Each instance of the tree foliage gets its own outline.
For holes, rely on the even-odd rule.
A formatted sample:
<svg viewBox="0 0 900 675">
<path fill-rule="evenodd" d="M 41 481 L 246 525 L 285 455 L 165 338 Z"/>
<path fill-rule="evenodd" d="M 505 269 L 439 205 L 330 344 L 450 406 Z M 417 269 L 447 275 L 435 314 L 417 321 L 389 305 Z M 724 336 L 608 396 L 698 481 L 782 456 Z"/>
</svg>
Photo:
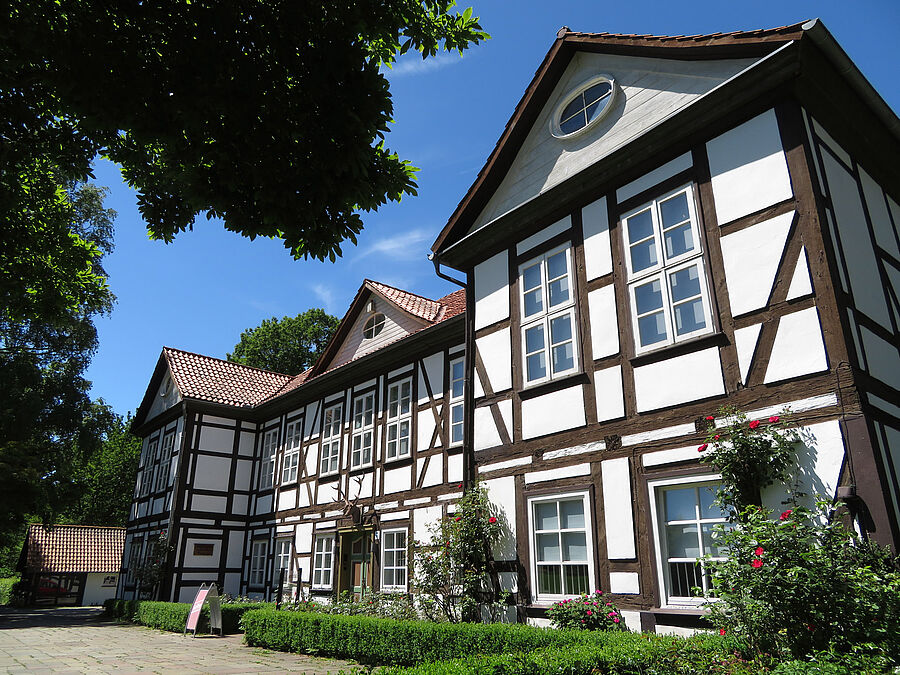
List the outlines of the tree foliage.
<svg viewBox="0 0 900 675">
<path fill-rule="evenodd" d="M 231 4 L 212 0 L 108 3 L 96 0 L 13 0 L 0 31 L 0 104 L 4 141 L 14 141 L 11 153 L 20 159 L 10 183 L 35 169 L 48 210 L 53 207 L 52 172 L 40 165 L 41 148 L 63 175 L 83 179 L 96 152 L 120 164 L 127 182 L 138 190 L 139 208 L 153 237 L 167 241 L 193 225 L 198 215 L 223 218 L 226 229 L 251 237 L 279 237 L 295 257 L 335 258 L 344 239 L 354 242 L 363 225 L 358 211 L 373 211 L 386 202 L 415 192 L 414 168 L 384 145 L 394 111 L 384 67 L 411 49 L 428 58 L 441 49 L 460 51 L 488 37 L 470 10 L 453 13 L 454 0 L 402 0 L 314 3 L 259 0 Z"/>
<path fill-rule="evenodd" d="M 273 318 L 264 320 L 258 327 L 243 331 L 233 353 L 226 354 L 228 361 L 285 374 L 295 375 L 310 367 L 328 343 L 340 323 L 339 319 L 326 313 L 322 308 L 312 308 L 294 317 Z"/>
</svg>

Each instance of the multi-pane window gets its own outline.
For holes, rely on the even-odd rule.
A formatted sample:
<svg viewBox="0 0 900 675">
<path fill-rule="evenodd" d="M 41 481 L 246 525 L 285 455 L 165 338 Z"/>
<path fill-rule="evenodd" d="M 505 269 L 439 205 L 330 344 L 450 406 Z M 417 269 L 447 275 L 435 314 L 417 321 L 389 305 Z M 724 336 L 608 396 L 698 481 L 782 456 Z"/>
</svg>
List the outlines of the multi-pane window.
<svg viewBox="0 0 900 675">
<path fill-rule="evenodd" d="M 165 489 L 168 485 L 170 480 L 171 464 L 172 456 L 174 447 L 175 435 L 174 431 L 164 435 L 160 457 L 160 463 L 157 469 L 155 482 L 154 491 L 159 491 Z"/>
<path fill-rule="evenodd" d="M 591 541 L 586 493 L 580 493 L 558 497 L 534 499 L 530 501 L 534 568 L 538 599 L 550 599 L 588 592 L 593 586 L 593 568 L 590 563 Z"/>
<path fill-rule="evenodd" d="M 313 588 L 331 588 L 332 581 L 334 543 L 335 539 L 333 535 L 321 535 L 316 538 L 315 543 L 312 584 Z"/>
<path fill-rule="evenodd" d="M 149 442 L 147 451 L 141 476 L 141 481 L 139 491 L 139 496 L 144 496 L 148 494 L 152 486 L 154 472 L 153 467 L 156 457 L 159 442 L 158 438 Z"/>
<path fill-rule="evenodd" d="M 265 568 L 267 553 L 267 541 L 263 540 L 257 540 L 252 542 L 250 572 L 250 577 L 249 581 L 251 586 L 263 586 L 265 578 Z"/>
<path fill-rule="evenodd" d="M 128 558 L 128 566 L 125 583 L 129 585 L 135 583 L 135 573 L 141 562 L 141 558 L 143 539 L 139 537 L 132 540 L 130 546 Z"/>
<path fill-rule="evenodd" d="M 406 590 L 407 582 L 407 530 L 391 530 L 382 532 L 382 590 Z"/>
<path fill-rule="evenodd" d="M 351 469 L 372 464 L 372 458 L 374 434 L 374 393 L 368 393 L 356 398 L 354 402 L 352 424 L 351 451 Z"/>
<path fill-rule="evenodd" d="M 388 387 L 386 459 L 390 460 L 402 457 L 409 457 L 411 450 L 411 393 L 412 383 L 411 379 L 406 379 L 400 382 L 392 384 Z"/>
<path fill-rule="evenodd" d="M 726 513 L 713 503 L 718 484 L 705 481 L 696 483 L 655 486 L 656 498 L 655 506 L 658 528 L 659 559 L 663 561 L 661 573 L 669 604 L 691 604 L 704 600 L 697 597 L 697 593 L 707 595 L 711 587 L 709 576 L 700 560 L 705 554 L 715 559 L 723 559 L 715 535 L 715 526 L 726 522 Z"/>
<path fill-rule="evenodd" d="M 291 559 L 291 552 L 292 548 L 290 539 L 284 538 L 276 539 L 275 552 L 275 568 L 276 572 L 275 581 L 277 585 L 279 570 L 284 570 L 284 579 L 286 583 L 290 579 Z"/>
<path fill-rule="evenodd" d="M 285 446 L 281 479 L 282 484 L 294 483 L 297 479 L 303 426 L 302 421 L 297 421 L 288 424 L 286 430 Z"/>
<path fill-rule="evenodd" d="M 458 358 L 450 362 L 449 371 L 449 391 L 450 397 L 449 401 L 450 419 L 450 445 L 456 445 L 463 442 L 464 430 L 464 358 Z"/>
<path fill-rule="evenodd" d="M 685 186 L 630 213 L 623 217 L 629 292 L 637 353 L 712 331 L 708 292 L 702 256 L 701 240 L 691 186 Z"/>
<path fill-rule="evenodd" d="M 534 384 L 576 371 L 578 366 L 571 249 L 566 244 L 520 266 L 521 327 L 524 356 L 524 381 L 526 385 Z"/>
<path fill-rule="evenodd" d="M 265 432 L 261 446 L 259 484 L 259 489 L 265 489 L 273 487 L 274 473 L 276 460 L 278 428 Z"/>
<path fill-rule="evenodd" d="M 340 458 L 342 429 L 342 404 L 338 403 L 324 410 L 322 433 L 320 459 L 320 475 L 326 475 L 334 473 L 338 470 Z"/>
</svg>

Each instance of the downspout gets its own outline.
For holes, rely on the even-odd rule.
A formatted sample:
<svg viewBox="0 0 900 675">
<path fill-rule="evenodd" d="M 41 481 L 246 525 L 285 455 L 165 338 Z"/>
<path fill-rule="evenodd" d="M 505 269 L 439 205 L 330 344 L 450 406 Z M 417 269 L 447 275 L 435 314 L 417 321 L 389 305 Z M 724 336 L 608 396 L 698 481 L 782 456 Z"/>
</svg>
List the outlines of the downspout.
<svg viewBox="0 0 900 675">
<path fill-rule="evenodd" d="M 426 256 L 433 263 L 435 272 L 437 276 L 463 288 L 466 292 L 465 333 L 464 377 L 464 413 L 463 464 L 463 489 L 467 490 L 474 477 L 474 458 L 472 449 L 474 445 L 474 430 L 472 422 L 473 399 L 473 391 L 474 351 L 475 347 L 473 322 L 474 318 L 474 290 L 469 282 L 464 282 L 440 271 L 440 261 L 435 252 Z"/>
</svg>

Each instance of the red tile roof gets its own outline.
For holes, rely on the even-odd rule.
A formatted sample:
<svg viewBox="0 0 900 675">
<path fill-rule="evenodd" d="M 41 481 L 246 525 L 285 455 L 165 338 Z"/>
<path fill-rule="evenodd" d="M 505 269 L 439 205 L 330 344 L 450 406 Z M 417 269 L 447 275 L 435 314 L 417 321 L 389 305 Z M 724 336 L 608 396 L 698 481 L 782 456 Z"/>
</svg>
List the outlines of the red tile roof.
<svg viewBox="0 0 900 675">
<path fill-rule="evenodd" d="M 436 301 L 374 281 L 366 279 L 364 285 L 383 296 L 402 309 L 407 312 L 432 323 L 436 321 L 443 307 L 440 301 Z"/>
<path fill-rule="evenodd" d="M 772 28 L 741 31 L 720 32 L 705 34 L 666 36 L 666 35 L 598 33 L 589 33 L 573 31 L 564 26 L 557 34 L 557 38 L 589 38 L 599 41 L 636 43 L 641 42 L 655 44 L 667 42 L 689 42 L 715 44 L 725 42 L 733 43 L 741 41 L 756 42 L 770 38 L 778 38 L 794 39 L 802 34 L 803 26 L 808 22 L 805 20 L 794 24 Z"/>
<path fill-rule="evenodd" d="M 23 552 L 25 570 L 29 572 L 50 572 L 54 573 L 79 572 L 117 573 L 121 567 L 125 536 L 125 528 L 76 525 L 55 525 L 48 531 L 40 524 L 31 524 L 28 529 Z"/>
<path fill-rule="evenodd" d="M 168 347 L 164 347 L 163 352 L 182 397 L 190 398 L 239 407 L 251 407 L 274 395 L 283 387 L 295 379 L 289 375 L 272 372 Z"/>
</svg>

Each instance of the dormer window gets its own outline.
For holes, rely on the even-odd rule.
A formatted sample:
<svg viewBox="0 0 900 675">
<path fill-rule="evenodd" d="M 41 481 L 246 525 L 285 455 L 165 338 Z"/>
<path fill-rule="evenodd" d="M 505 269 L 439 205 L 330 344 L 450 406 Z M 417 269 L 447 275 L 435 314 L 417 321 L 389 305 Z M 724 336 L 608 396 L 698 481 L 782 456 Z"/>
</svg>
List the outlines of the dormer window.
<svg viewBox="0 0 900 675">
<path fill-rule="evenodd" d="M 550 131 L 555 138 L 570 138 L 582 133 L 605 117 L 612 108 L 616 93 L 615 81 L 609 75 L 598 75 L 581 84 L 561 100 L 550 120 Z"/>
<path fill-rule="evenodd" d="M 363 329 L 363 337 L 366 339 L 372 339 L 380 333 L 384 327 L 385 321 L 385 316 L 381 313 L 375 313 L 366 320 Z"/>
</svg>

